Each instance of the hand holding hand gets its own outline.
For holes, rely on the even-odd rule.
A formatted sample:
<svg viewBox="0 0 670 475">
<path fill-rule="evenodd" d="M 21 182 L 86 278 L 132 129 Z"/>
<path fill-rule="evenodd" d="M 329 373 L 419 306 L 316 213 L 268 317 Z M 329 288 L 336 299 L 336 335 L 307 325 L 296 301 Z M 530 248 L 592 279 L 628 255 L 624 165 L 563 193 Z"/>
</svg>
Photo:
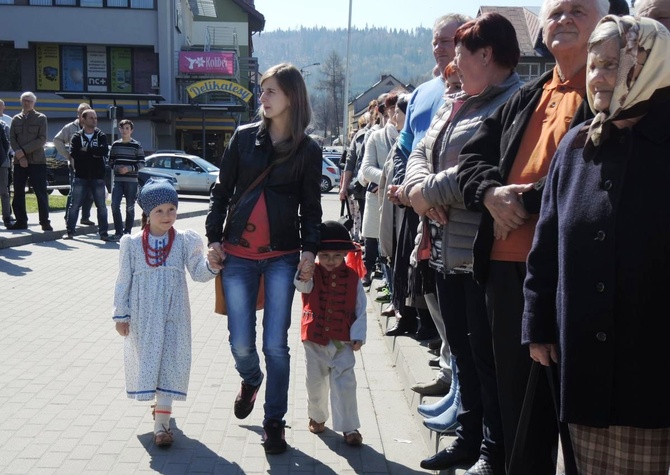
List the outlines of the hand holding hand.
<svg viewBox="0 0 670 475">
<path fill-rule="evenodd" d="M 215 271 L 221 270 L 224 268 L 223 263 L 225 259 L 226 255 L 221 244 L 222 243 L 211 243 L 207 252 L 207 260 L 211 269 Z"/>
<path fill-rule="evenodd" d="M 299 280 L 303 282 L 309 281 L 313 276 L 314 271 L 315 267 L 315 257 L 313 253 L 308 251 L 304 251 L 301 256 L 301 259 L 298 265 L 299 275 Z"/>
<path fill-rule="evenodd" d="M 122 336 L 128 336 L 129 332 L 129 328 L 130 324 L 127 322 L 118 322 L 114 325 L 116 326 L 116 331 Z"/>
<path fill-rule="evenodd" d="M 521 194 L 532 189 L 534 184 L 524 184 L 522 185 L 511 185 L 492 187 L 487 190 L 484 196 L 484 203 L 494 220 L 498 224 L 497 234 L 506 238 L 507 234 L 523 225 L 529 216 L 521 200 Z"/>
<path fill-rule="evenodd" d="M 352 340 L 351 342 L 351 346 L 353 351 L 358 351 L 361 349 L 362 345 L 362 341 L 358 340 Z"/>
</svg>

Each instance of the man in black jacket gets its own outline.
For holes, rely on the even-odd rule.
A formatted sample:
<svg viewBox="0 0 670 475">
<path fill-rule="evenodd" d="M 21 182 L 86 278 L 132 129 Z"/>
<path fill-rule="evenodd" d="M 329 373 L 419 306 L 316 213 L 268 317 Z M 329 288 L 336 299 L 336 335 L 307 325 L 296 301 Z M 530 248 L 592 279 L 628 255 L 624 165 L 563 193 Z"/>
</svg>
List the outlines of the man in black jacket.
<svg viewBox="0 0 670 475">
<path fill-rule="evenodd" d="M 70 144 L 70 153 L 74 163 L 74 171 L 75 175 L 71 192 L 73 194 L 67 221 L 67 232 L 63 239 L 73 239 L 80 208 L 88 190 L 92 193 L 97 210 L 98 229 L 100 237 L 104 242 L 110 240 L 108 233 L 108 216 L 105 197 L 106 193 L 104 180 L 105 174 L 105 158 L 108 153 L 108 142 L 105 134 L 97 127 L 97 113 L 92 109 L 82 112 L 83 128 L 72 136 Z"/>
</svg>

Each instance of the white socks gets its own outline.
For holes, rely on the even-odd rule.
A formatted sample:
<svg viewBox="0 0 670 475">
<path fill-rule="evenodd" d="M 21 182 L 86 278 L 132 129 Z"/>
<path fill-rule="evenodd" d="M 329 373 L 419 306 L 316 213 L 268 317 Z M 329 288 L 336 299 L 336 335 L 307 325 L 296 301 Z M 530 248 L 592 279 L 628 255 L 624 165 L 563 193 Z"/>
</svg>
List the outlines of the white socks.
<svg viewBox="0 0 670 475">
<path fill-rule="evenodd" d="M 172 409 L 172 398 L 166 396 L 158 395 L 156 397 L 155 416 L 154 433 L 156 433 L 167 430 L 170 426 L 170 420 Z"/>
</svg>

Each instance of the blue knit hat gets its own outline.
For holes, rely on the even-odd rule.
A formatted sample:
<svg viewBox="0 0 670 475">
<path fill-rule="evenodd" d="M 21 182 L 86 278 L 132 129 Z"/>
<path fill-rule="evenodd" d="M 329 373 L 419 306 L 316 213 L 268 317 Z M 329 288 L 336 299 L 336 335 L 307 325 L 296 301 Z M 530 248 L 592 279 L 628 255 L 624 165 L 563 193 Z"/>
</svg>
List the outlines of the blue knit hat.
<svg viewBox="0 0 670 475">
<path fill-rule="evenodd" d="M 178 197 L 177 192 L 169 180 L 162 178 L 158 178 L 150 177 L 137 195 L 137 201 L 140 206 L 146 215 L 149 215 L 152 210 L 156 207 L 166 203 L 171 203 L 178 207 Z"/>
</svg>

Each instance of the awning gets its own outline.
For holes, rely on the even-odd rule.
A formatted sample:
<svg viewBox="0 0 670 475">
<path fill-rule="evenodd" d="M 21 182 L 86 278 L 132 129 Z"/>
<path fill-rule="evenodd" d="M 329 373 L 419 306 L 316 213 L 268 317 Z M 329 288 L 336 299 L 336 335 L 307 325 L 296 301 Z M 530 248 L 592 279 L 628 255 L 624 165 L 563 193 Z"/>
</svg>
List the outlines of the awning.
<svg viewBox="0 0 670 475">
<path fill-rule="evenodd" d="M 62 91 L 54 93 L 57 95 L 65 99 L 86 99 L 93 108 L 94 106 L 94 100 L 111 100 L 116 107 L 116 100 L 130 100 L 137 101 L 138 105 L 138 111 L 140 108 L 139 103 L 142 101 L 166 101 L 163 96 L 156 94 L 123 93 L 97 92 L 69 92 Z"/>
</svg>

